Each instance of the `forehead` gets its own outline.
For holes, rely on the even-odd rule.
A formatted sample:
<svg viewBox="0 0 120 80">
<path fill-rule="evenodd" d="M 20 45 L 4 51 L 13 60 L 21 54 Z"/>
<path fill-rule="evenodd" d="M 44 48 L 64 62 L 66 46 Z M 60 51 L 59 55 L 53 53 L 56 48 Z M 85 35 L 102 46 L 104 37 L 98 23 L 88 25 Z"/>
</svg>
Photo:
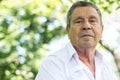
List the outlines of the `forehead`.
<svg viewBox="0 0 120 80">
<path fill-rule="evenodd" d="M 99 16 L 95 8 L 88 6 L 86 7 L 79 7 L 75 8 L 75 9 L 71 15 L 71 19 L 74 19 L 78 17 L 87 18 L 93 17 L 98 18 L 99 18 Z"/>
</svg>

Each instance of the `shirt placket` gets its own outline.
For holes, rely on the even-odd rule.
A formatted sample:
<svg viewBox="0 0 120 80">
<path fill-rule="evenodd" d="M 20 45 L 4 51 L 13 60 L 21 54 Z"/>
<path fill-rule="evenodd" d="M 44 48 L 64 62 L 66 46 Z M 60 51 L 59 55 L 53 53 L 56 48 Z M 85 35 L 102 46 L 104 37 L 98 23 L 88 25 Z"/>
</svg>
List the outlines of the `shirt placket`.
<svg viewBox="0 0 120 80">
<path fill-rule="evenodd" d="M 96 80 L 90 71 L 91 70 L 88 70 L 84 69 L 85 74 L 89 77 L 89 80 Z"/>
<path fill-rule="evenodd" d="M 75 58 L 77 62 L 80 67 L 82 66 L 83 70 L 83 71 L 87 76 L 88 78 L 89 76 L 89 80 L 95 80 L 94 76 L 92 74 L 87 66 L 78 59 L 77 55 L 75 55 Z"/>
</svg>

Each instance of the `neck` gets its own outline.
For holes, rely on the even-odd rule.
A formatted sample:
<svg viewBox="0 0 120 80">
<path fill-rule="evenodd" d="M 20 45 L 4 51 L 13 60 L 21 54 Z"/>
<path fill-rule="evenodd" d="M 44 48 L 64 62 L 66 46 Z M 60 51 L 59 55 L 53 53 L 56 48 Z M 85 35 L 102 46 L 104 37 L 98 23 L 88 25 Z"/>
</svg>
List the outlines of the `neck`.
<svg viewBox="0 0 120 80">
<path fill-rule="evenodd" d="M 79 49 L 75 48 L 78 54 L 79 58 L 89 69 L 95 78 L 95 65 L 94 61 L 95 49 L 85 48 L 87 49 Z"/>
<path fill-rule="evenodd" d="M 94 56 L 95 50 L 83 49 L 85 50 L 80 51 L 76 51 L 78 52 L 79 60 L 80 58 L 83 62 L 88 63 L 89 63 L 89 64 L 94 62 Z"/>
<path fill-rule="evenodd" d="M 78 54 L 79 58 L 85 62 L 90 63 L 94 62 L 95 49 L 96 48 L 77 48 L 75 47 L 76 50 Z"/>
</svg>

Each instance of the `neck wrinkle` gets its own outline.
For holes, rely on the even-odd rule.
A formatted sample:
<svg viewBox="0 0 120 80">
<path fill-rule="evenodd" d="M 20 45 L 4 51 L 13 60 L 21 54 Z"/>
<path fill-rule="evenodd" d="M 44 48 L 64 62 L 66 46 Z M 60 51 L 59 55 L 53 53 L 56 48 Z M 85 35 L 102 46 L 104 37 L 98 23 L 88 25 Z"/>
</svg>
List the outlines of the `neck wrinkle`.
<svg viewBox="0 0 120 80">
<path fill-rule="evenodd" d="M 95 79 L 95 63 L 94 58 L 95 54 L 95 50 L 87 49 L 80 50 L 76 49 L 79 59 L 87 66 L 93 75 Z"/>
</svg>

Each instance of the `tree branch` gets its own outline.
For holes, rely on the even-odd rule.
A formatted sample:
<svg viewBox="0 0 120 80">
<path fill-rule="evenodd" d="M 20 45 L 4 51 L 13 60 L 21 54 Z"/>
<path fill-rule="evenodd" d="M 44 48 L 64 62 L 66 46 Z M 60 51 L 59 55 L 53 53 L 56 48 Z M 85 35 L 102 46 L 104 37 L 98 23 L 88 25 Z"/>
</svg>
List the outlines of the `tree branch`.
<svg viewBox="0 0 120 80">
<path fill-rule="evenodd" d="M 101 41 L 99 42 L 101 46 L 102 46 L 107 50 L 110 52 L 111 52 L 112 56 L 113 54 L 114 60 L 115 62 L 120 76 L 120 55 L 119 57 L 118 53 L 116 53 L 114 49 L 113 49 L 102 41 Z"/>
</svg>

